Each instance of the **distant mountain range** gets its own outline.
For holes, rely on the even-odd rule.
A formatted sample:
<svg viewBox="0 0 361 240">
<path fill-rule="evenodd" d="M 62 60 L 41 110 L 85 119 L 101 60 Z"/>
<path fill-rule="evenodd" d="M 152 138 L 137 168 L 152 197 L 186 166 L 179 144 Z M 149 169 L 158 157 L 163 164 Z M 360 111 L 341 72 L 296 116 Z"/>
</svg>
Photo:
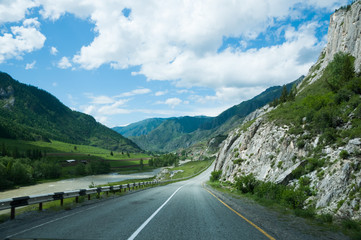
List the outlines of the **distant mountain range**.
<svg viewBox="0 0 361 240">
<path fill-rule="evenodd" d="M 191 117 L 187 116 L 183 117 L 163 118 L 153 118 L 134 123 L 124 127 L 116 127 L 112 129 L 131 139 L 144 150 L 162 152 L 167 152 L 189 147 L 201 141 L 206 141 L 213 137 L 220 136 L 224 136 L 223 140 L 229 131 L 241 124 L 243 119 L 249 114 L 257 109 L 262 107 L 271 102 L 276 98 L 280 97 L 282 92 L 283 86 L 275 86 L 268 89 L 250 100 L 243 102 L 228 109 L 215 117 L 209 117 L 201 116 Z M 303 76 L 296 80 L 286 85 L 289 92 L 294 84 L 298 84 L 303 78 Z"/>
<path fill-rule="evenodd" d="M 23 84 L 15 80 L 8 74 L 0 72 L 0 137 L 23 140 L 40 140 L 44 141 L 55 140 L 76 144 L 80 144 L 96 146 L 112 150 L 122 151 L 137 152 L 142 151 L 135 143 L 116 132 L 99 123 L 91 116 L 70 109 L 63 104 L 51 94 L 45 91 L 29 85 Z"/>
</svg>

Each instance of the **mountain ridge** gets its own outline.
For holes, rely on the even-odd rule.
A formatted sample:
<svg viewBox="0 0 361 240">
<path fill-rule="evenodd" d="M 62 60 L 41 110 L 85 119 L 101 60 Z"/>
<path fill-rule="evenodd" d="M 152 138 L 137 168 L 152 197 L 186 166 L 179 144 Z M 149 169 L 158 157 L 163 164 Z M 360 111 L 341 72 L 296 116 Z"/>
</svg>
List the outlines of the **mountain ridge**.
<svg viewBox="0 0 361 240">
<path fill-rule="evenodd" d="M 249 100 L 245 101 L 230 108 L 215 117 L 198 116 L 194 117 L 187 116 L 181 117 L 147 119 L 121 128 L 112 128 L 128 137 L 143 149 L 150 151 L 163 152 L 175 151 L 181 148 L 187 148 L 201 141 L 207 141 L 213 137 L 220 135 L 225 135 L 230 130 L 240 124 L 240 121 L 250 113 L 280 97 L 282 93 L 283 86 L 274 86 L 265 90 L 265 91 Z M 300 78 L 290 83 L 285 85 L 288 91 L 292 90 L 293 85 L 298 84 L 305 76 L 301 76 Z M 152 126 L 150 128 L 148 124 Z"/>
<path fill-rule="evenodd" d="M 112 150 L 134 151 L 138 152 L 142 151 L 137 145 L 130 140 L 125 138 L 118 133 L 97 122 L 94 118 L 86 114 L 71 110 L 50 93 L 33 86 L 24 84 L 14 79 L 7 73 L 0 72 L 0 137 L 13 139 L 50 141 L 52 139 L 70 143 L 97 146 Z"/>
</svg>

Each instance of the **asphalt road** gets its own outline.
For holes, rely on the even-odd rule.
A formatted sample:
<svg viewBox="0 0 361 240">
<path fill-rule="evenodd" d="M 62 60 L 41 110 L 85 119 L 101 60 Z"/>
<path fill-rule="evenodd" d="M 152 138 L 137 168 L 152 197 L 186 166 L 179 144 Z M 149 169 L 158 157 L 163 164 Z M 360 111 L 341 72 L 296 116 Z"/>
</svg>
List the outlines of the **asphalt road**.
<svg viewBox="0 0 361 240">
<path fill-rule="evenodd" d="M 301 235 L 288 224 L 288 220 L 283 221 L 283 225 L 278 223 L 274 216 L 266 216 L 263 210 L 256 210 L 257 217 L 252 210 L 259 207 L 251 205 L 252 212 L 246 212 L 246 219 L 240 209 L 228 207 L 217 197 L 203 187 L 202 183 L 209 179 L 211 168 L 200 175 L 190 180 L 138 191 L 122 196 L 96 202 L 79 207 L 71 210 L 52 213 L 41 212 L 30 216 L 18 217 L 14 220 L 0 225 L 0 238 L 19 239 L 158 239 L 242 239 L 312 239 L 319 239 L 317 235 Z"/>
</svg>

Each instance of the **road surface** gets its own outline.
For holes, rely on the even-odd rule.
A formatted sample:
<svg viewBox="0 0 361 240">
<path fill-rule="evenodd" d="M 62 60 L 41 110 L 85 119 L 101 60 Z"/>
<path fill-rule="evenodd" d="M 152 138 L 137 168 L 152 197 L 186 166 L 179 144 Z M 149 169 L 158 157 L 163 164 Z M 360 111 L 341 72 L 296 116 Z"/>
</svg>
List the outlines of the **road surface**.
<svg viewBox="0 0 361 240">
<path fill-rule="evenodd" d="M 259 215 L 253 223 L 252 216 L 244 217 L 242 213 L 229 206 L 202 186 L 202 183 L 209 179 L 211 168 L 193 179 L 185 181 L 134 192 L 121 197 L 117 197 L 85 205 L 71 210 L 57 212 L 50 214 L 44 212 L 36 214 L 30 217 L 18 217 L 14 220 L 0 225 L 0 238 L 19 239 L 158 239 L 252 239 L 284 239 L 289 238 L 300 239 L 296 231 L 295 236 L 279 234 L 285 232 L 281 229 L 275 229 L 278 224 L 273 223 L 277 219 L 271 219 L 269 224 L 260 224 Z M 316 236 L 304 239 L 312 239 Z M 292 233 L 292 229 L 287 231 Z"/>
</svg>

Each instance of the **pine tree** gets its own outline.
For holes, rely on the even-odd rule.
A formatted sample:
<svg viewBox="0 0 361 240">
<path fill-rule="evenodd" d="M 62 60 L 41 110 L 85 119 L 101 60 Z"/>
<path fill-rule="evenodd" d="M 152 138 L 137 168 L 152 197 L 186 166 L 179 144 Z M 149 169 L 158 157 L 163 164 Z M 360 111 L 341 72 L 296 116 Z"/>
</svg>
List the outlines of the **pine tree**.
<svg viewBox="0 0 361 240">
<path fill-rule="evenodd" d="M 283 86 L 282 92 L 280 97 L 279 102 L 282 103 L 286 102 L 288 97 L 288 92 L 286 86 Z"/>
</svg>

